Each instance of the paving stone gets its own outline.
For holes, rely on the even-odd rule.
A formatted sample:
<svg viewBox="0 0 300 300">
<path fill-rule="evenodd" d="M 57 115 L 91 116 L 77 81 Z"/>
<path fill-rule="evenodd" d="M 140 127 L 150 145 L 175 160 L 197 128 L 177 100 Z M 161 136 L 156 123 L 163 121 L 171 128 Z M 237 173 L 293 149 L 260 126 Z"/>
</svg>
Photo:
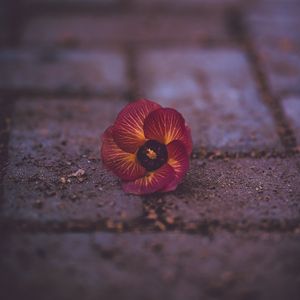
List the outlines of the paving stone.
<svg viewBox="0 0 300 300">
<path fill-rule="evenodd" d="M 300 117 L 299 119 L 300 113 L 300 97 L 298 96 L 288 96 L 283 99 L 283 107 L 286 114 L 290 122 L 297 140 L 297 144 L 300 145 Z"/>
<path fill-rule="evenodd" d="M 228 151 L 248 151 L 252 149 L 261 149 L 280 148 L 280 144 L 272 117 L 262 102 L 256 88 L 256 84 L 251 74 L 249 65 L 243 53 L 238 50 L 228 48 L 224 49 L 178 48 L 158 49 L 141 51 L 138 60 L 138 76 L 140 92 L 144 97 L 155 99 L 165 106 L 173 107 L 179 110 L 185 117 L 192 129 L 194 143 L 196 147 L 205 147 L 209 149 L 222 149 Z"/>
<path fill-rule="evenodd" d="M 116 44 L 142 42 L 151 43 L 157 42 L 158 43 L 175 42 L 179 43 L 186 42 L 197 42 L 214 40 L 223 41 L 228 41 L 230 38 L 227 31 L 225 21 L 219 14 L 213 15 L 191 16 L 177 15 L 179 16 L 156 14 L 113 14 L 100 16 L 90 15 L 74 15 L 42 16 L 34 18 L 28 22 L 24 29 L 23 43 L 29 45 L 43 44 L 52 45 L 67 45 L 71 44 L 87 46 L 100 46 L 104 43 L 111 43 Z"/>
<path fill-rule="evenodd" d="M 262 0 L 258 1 L 254 1 L 251 5 L 249 5 L 246 11 L 247 15 L 255 19 L 259 18 L 262 19 L 266 19 L 270 21 L 271 19 L 275 20 L 292 19 L 297 20 L 300 10 L 300 4 L 298 0 Z"/>
<path fill-rule="evenodd" d="M 124 55 L 117 51 L 105 50 L 101 51 L 61 50 L 53 49 L 28 50 L 24 49 L 20 50 L 4 50 L 0 51 L 0 66 L 2 71 L 0 77 L 0 87 L 14 89 L 34 89 L 48 91 L 86 92 L 103 93 L 122 93 L 127 89 L 126 64 Z"/>
<path fill-rule="evenodd" d="M 299 295 L 300 267 L 300 247 L 299 236 L 295 235 L 286 236 L 264 233 L 251 236 L 234 236 L 221 232 L 212 237 L 206 237 L 176 233 L 152 234 L 125 234 L 119 235 L 104 233 L 94 234 L 59 234 L 55 235 L 37 234 L 18 234 L 5 239 L 2 236 L 0 263 L 0 273 L 2 288 L 2 295 L 11 300 L 19 299 L 24 295 L 31 299 L 85 299 L 89 300 L 100 299 L 143 299 L 147 300 L 218 299 L 243 299 L 280 300 L 284 299 L 297 300 Z"/>
<path fill-rule="evenodd" d="M 22 99 L 16 105 L 9 147 L 9 164 L 4 182 L 4 198 L 1 215 L 4 219 L 47 222 L 58 221 L 88 221 L 93 222 L 106 219 L 127 221 L 138 217 L 142 212 L 142 203 L 140 198 L 123 194 L 118 181 L 107 173 L 102 167 L 99 159 L 100 135 L 112 122 L 125 102 L 121 102 L 97 99 L 88 101 L 70 99 L 46 100 L 39 98 L 35 100 Z"/>
<path fill-rule="evenodd" d="M 257 8 L 248 15 L 248 24 L 254 44 L 258 52 L 260 60 L 262 64 L 273 93 L 276 95 L 288 92 L 299 92 L 300 72 L 300 23 L 299 19 L 300 7 L 300 3 L 291 1 L 286 3 L 280 2 L 278 6 L 276 3 L 267 2 L 262 9 Z"/>
<path fill-rule="evenodd" d="M 277 158 L 263 159 L 236 159 L 227 161 L 221 160 L 199 162 L 194 160 L 187 177 L 174 193 L 165 194 L 157 196 L 149 196 L 148 203 L 149 208 L 162 212 L 162 218 L 166 220 L 175 220 L 175 223 L 181 223 L 185 226 L 189 224 L 218 224 L 222 226 L 229 226 L 233 228 L 256 227 L 266 226 L 270 229 L 274 224 L 284 227 L 290 224 L 299 224 L 300 216 L 300 157 L 281 159 Z"/>
</svg>

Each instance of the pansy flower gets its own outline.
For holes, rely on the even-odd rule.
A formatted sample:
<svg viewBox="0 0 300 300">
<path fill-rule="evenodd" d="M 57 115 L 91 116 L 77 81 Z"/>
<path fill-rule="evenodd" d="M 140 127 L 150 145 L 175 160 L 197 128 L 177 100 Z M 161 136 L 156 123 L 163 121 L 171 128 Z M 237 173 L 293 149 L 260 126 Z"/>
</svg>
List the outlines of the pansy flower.
<svg viewBox="0 0 300 300">
<path fill-rule="evenodd" d="M 164 108 L 152 101 L 142 99 L 129 104 L 118 114 L 114 124 L 105 131 L 102 137 L 101 157 L 104 165 L 107 169 L 111 171 L 122 180 L 122 187 L 125 192 L 138 195 L 149 194 L 155 192 L 166 192 L 175 190 L 177 186 L 182 180 L 189 168 L 189 157 L 192 151 L 192 142 L 190 130 L 181 114 L 174 109 L 170 108 Z"/>
</svg>

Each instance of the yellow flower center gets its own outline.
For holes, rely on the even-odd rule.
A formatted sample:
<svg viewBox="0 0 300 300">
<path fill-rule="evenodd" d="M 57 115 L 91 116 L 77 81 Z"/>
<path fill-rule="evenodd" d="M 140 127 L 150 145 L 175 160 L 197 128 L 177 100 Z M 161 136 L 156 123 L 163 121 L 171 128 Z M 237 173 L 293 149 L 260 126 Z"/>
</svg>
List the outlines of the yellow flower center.
<svg viewBox="0 0 300 300">
<path fill-rule="evenodd" d="M 148 158 L 152 159 L 152 160 L 157 158 L 157 156 L 156 152 L 149 148 L 146 150 L 146 154 Z"/>
</svg>

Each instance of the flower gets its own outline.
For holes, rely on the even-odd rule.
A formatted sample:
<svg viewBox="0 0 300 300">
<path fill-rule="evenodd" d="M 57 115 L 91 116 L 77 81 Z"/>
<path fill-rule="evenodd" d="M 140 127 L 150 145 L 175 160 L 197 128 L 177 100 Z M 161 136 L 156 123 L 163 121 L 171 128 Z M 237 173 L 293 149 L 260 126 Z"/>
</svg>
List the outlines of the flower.
<svg viewBox="0 0 300 300">
<path fill-rule="evenodd" d="M 155 192 L 166 192 L 175 190 L 177 186 L 182 180 L 189 168 L 189 157 L 192 151 L 192 145 L 191 132 L 184 119 L 181 114 L 174 109 L 170 108 L 163 108 L 158 104 L 149 100 L 142 99 L 135 102 L 128 104 L 118 115 L 114 124 L 106 129 L 102 137 L 101 159 L 105 167 L 117 176 L 121 178 L 123 190 L 128 193 L 139 195 L 149 194 Z"/>
</svg>

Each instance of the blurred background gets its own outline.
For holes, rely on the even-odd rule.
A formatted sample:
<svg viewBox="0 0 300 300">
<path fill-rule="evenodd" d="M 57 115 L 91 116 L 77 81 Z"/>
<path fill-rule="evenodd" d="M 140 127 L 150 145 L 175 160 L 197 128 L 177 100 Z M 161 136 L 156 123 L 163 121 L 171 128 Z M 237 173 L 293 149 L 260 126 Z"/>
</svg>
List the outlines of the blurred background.
<svg viewBox="0 0 300 300">
<path fill-rule="evenodd" d="M 299 53 L 299 1 L 295 0 L 222 0 L 93 0 L 84 1 L 78 0 L 14 0 L 1 2 L 1 19 L 0 39 L 1 51 L 0 62 L 1 66 L 0 89 L 2 94 L 22 96 L 33 95 L 44 97 L 56 96 L 117 98 L 131 102 L 140 96 L 157 100 L 163 105 L 177 108 L 190 120 L 196 145 L 210 151 L 216 148 L 226 150 L 249 151 L 249 148 L 263 150 L 278 146 L 278 139 L 272 127 L 274 120 L 286 131 L 283 113 L 277 111 L 276 103 L 283 101 L 288 116 L 293 120 L 300 107 L 289 95 L 299 93 L 300 70 Z M 280 134 L 284 144 L 290 143 L 284 132 Z M 265 138 L 270 139 L 268 143 L 263 142 Z"/>
</svg>

